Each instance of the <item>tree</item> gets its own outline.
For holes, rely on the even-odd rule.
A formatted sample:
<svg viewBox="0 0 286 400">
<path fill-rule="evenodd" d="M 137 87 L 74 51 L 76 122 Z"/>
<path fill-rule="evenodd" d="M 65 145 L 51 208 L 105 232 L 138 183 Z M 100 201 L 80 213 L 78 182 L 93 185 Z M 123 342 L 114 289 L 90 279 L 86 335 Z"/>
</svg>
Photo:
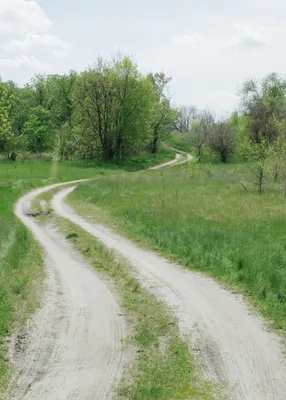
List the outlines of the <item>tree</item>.
<svg viewBox="0 0 286 400">
<path fill-rule="evenodd" d="M 12 127 L 11 125 L 10 116 L 12 108 L 13 101 L 13 97 L 9 91 L 7 84 L 0 81 L 0 149 L 1 149 L 7 152 L 9 157 L 10 145 L 13 139 Z"/>
<path fill-rule="evenodd" d="M 178 112 L 171 108 L 170 101 L 166 94 L 166 90 L 167 86 L 172 79 L 165 77 L 164 73 L 160 73 L 158 74 L 149 74 L 147 78 L 151 81 L 154 91 L 153 114 L 151 123 L 152 135 L 151 150 L 154 155 L 158 149 L 158 143 L 163 140 L 167 137 L 175 120 L 178 116 Z"/>
<path fill-rule="evenodd" d="M 27 150 L 33 153 L 41 153 L 48 150 L 52 148 L 54 143 L 53 131 L 49 112 L 43 106 L 38 106 L 31 109 L 28 119 L 24 126 L 24 131 L 23 133 L 26 140 L 27 146 Z"/>
<path fill-rule="evenodd" d="M 153 87 L 150 81 L 140 74 L 130 58 L 120 56 L 110 62 L 105 62 L 101 59 L 91 68 L 81 74 L 77 92 L 77 97 L 79 104 L 79 112 L 82 118 L 81 122 L 87 126 L 87 131 L 88 136 L 92 132 L 93 145 L 106 161 L 116 158 L 118 162 L 121 156 L 144 147 L 148 143 L 150 132 L 150 123 L 152 115 L 153 93 Z"/>
<path fill-rule="evenodd" d="M 190 141 L 190 145 L 196 149 L 196 155 L 198 162 L 200 162 L 203 154 L 203 149 L 207 142 L 211 132 L 212 132 L 214 124 L 214 117 L 210 111 L 206 111 L 198 112 L 197 110 L 197 119 L 192 123 L 191 130 Z"/>
<path fill-rule="evenodd" d="M 208 140 L 209 147 L 219 156 L 221 162 L 226 163 L 229 161 L 230 157 L 234 154 L 235 150 L 235 137 L 234 132 L 229 121 L 222 120 L 213 124 L 212 130 Z"/>
<path fill-rule="evenodd" d="M 244 83 L 241 93 L 242 97 L 243 115 L 244 119 L 240 118 L 240 135 L 239 133 L 240 143 L 240 152 L 242 152 L 257 180 L 258 189 L 261 194 L 262 188 L 265 177 L 268 173 L 269 168 L 274 170 L 274 176 L 276 180 L 281 161 L 281 153 L 279 148 L 283 142 L 279 139 L 283 131 L 282 127 L 285 119 L 286 93 L 286 81 L 274 73 L 267 76 L 259 83 L 254 80 L 249 80 Z M 244 127 L 241 123 L 244 122 Z"/>
<path fill-rule="evenodd" d="M 179 113 L 173 124 L 174 129 L 180 132 L 189 132 L 191 129 L 193 122 L 195 122 L 198 118 L 198 113 L 199 113 L 196 107 L 192 105 L 188 106 L 180 106 L 179 110 Z"/>
<path fill-rule="evenodd" d="M 242 105 L 244 113 L 251 118 L 251 122 L 249 134 L 253 141 L 258 142 L 264 138 L 266 138 L 268 143 L 270 144 L 276 140 L 279 134 L 277 122 L 283 120 L 285 116 L 286 88 L 286 81 L 273 72 L 272 74 L 268 75 L 259 83 L 254 80 L 249 80 L 244 83 L 241 91 L 242 99 Z"/>
</svg>

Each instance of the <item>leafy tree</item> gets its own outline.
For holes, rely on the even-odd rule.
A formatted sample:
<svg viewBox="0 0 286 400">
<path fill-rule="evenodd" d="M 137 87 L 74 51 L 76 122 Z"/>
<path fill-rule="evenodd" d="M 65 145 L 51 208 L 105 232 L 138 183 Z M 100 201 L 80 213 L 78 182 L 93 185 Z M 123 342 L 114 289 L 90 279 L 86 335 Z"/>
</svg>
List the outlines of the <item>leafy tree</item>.
<svg viewBox="0 0 286 400">
<path fill-rule="evenodd" d="M 50 149 L 53 147 L 54 143 L 53 131 L 50 117 L 50 113 L 43 106 L 38 106 L 31 109 L 28 120 L 25 124 L 23 133 L 26 140 L 27 146 L 27 150 L 33 153 L 41 153 Z"/>
<path fill-rule="evenodd" d="M 244 119 L 240 118 L 240 123 L 237 127 L 240 127 L 240 149 L 249 163 L 250 168 L 257 179 L 258 190 L 261 194 L 264 180 L 268 173 L 271 165 L 274 172 L 275 179 L 277 179 L 278 171 L 280 167 L 281 157 L 281 153 L 280 148 L 284 142 L 279 139 L 283 131 L 282 127 L 285 119 L 286 101 L 286 81 L 274 73 L 267 76 L 259 83 L 254 80 L 249 80 L 244 83 L 241 93 L 242 95 L 242 103 L 244 114 Z M 244 122 L 244 127 L 241 123 Z"/>
<path fill-rule="evenodd" d="M 250 117 L 251 121 L 250 129 L 249 133 L 252 140 L 258 142 L 266 137 L 268 143 L 270 144 L 275 141 L 279 134 L 277 122 L 283 120 L 285 116 L 286 86 L 286 81 L 273 72 L 272 74 L 268 75 L 259 83 L 252 79 L 245 82 L 241 90 L 243 111 L 246 115 Z"/>
<path fill-rule="evenodd" d="M 173 126 L 176 131 L 183 132 L 189 132 L 192 128 L 192 124 L 197 121 L 199 112 L 195 106 L 191 105 L 192 106 L 180 106 L 178 111 L 179 113 L 173 124 Z"/>
<path fill-rule="evenodd" d="M 172 79 L 165 77 L 164 73 L 150 74 L 146 77 L 150 80 L 153 86 L 154 92 L 153 112 L 151 124 L 152 135 L 151 150 L 154 155 L 157 151 L 159 142 L 165 139 L 168 135 L 175 121 L 178 117 L 178 111 L 171 108 L 170 101 L 166 93 L 167 86 Z"/>
<path fill-rule="evenodd" d="M 11 141 L 13 136 L 11 123 L 10 118 L 13 102 L 13 97 L 9 91 L 8 85 L 0 81 L 0 148 L 5 151 L 9 154 Z"/>
<path fill-rule="evenodd" d="M 221 162 L 226 163 L 228 162 L 230 158 L 235 152 L 235 135 L 230 123 L 227 121 L 222 120 L 213 124 L 212 130 L 210 135 L 208 139 L 208 144 L 211 150 L 219 156 Z"/>
<path fill-rule="evenodd" d="M 198 110 L 196 114 L 198 118 L 192 124 L 191 128 L 190 145 L 196 149 L 196 155 L 198 162 L 200 162 L 203 154 L 203 149 L 207 143 L 214 126 L 214 117 L 210 111 L 206 111 L 198 112 Z"/>
<path fill-rule="evenodd" d="M 88 135 L 92 132 L 93 145 L 106 161 L 116 158 L 118 162 L 122 154 L 127 154 L 131 152 L 144 147 L 147 143 L 150 132 L 150 123 L 152 112 L 152 86 L 149 80 L 140 74 L 130 58 L 120 56 L 110 62 L 105 62 L 101 59 L 91 68 L 81 74 L 76 95 L 79 103 L 79 112 L 82 118 L 81 123 L 86 125 Z"/>
</svg>

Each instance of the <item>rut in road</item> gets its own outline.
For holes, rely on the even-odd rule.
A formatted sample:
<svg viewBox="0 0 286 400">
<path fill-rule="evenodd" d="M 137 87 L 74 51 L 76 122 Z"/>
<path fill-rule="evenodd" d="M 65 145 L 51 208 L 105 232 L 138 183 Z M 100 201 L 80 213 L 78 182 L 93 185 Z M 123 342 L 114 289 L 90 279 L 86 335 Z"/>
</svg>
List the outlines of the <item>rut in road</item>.
<svg viewBox="0 0 286 400">
<path fill-rule="evenodd" d="M 178 318 L 182 334 L 189 335 L 193 350 L 203 363 L 206 374 L 214 382 L 227 383 L 229 398 L 237 400 L 286 400 L 286 367 L 283 352 L 283 344 L 278 336 L 266 330 L 266 325 L 263 320 L 247 307 L 241 296 L 235 295 L 221 288 L 214 280 L 196 272 L 184 270 L 152 252 L 141 249 L 133 243 L 99 224 L 92 224 L 76 214 L 71 208 L 64 203 L 64 198 L 76 188 L 72 187 L 63 190 L 56 194 L 52 201 L 52 207 L 56 214 L 69 220 L 101 240 L 108 248 L 116 250 L 127 259 L 130 264 L 135 267 L 136 275 L 143 285 L 160 296 L 167 304 L 173 308 Z"/>
<path fill-rule="evenodd" d="M 121 377 L 126 355 L 122 350 L 122 340 L 126 335 L 125 322 L 116 298 L 106 285 L 95 272 L 87 266 L 85 260 L 70 247 L 52 227 L 42 227 L 33 219 L 27 216 L 32 201 L 36 196 L 62 184 L 36 190 L 22 198 L 17 204 L 15 213 L 25 225 L 29 228 L 45 250 L 47 261 L 46 265 L 47 273 L 46 291 L 43 301 L 43 305 L 32 319 L 20 336 L 27 337 L 22 345 L 27 348 L 16 357 L 16 362 L 19 370 L 13 400 L 99 400 L 112 398 L 112 387 Z"/>
</svg>

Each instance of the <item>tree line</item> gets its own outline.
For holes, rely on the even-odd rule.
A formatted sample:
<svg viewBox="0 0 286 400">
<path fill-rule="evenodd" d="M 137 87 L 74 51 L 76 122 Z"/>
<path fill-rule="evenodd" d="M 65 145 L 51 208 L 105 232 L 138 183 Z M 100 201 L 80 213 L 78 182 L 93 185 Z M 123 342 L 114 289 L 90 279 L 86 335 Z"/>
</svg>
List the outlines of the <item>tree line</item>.
<svg viewBox="0 0 286 400">
<path fill-rule="evenodd" d="M 4 153 L 10 158 L 15 159 L 18 154 L 40 154 L 54 150 L 63 158 L 75 157 L 81 159 L 101 158 L 107 161 L 120 161 L 121 157 L 147 150 L 156 154 L 160 142 L 169 131 L 178 114 L 171 106 L 166 88 L 170 80 L 162 73 L 142 75 L 131 58 L 120 55 L 108 60 L 98 59 L 96 63 L 81 73 L 72 71 L 64 75 L 37 75 L 23 87 L 19 87 L 12 81 L 4 82 L 0 81 L 0 152 Z"/>
<path fill-rule="evenodd" d="M 174 123 L 174 129 L 181 132 L 188 132 L 190 144 L 195 150 L 198 163 L 210 151 L 215 154 L 221 162 L 226 163 L 235 158 L 247 163 L 256 178 L 259 192 L 261 192 L 266 178 L 272 178 L 277 181 L 279 175 L 286 183 L 286 80 L 275 73 L 266 76 L 260 81 L 250 79 L 244 82 L 240 91 L 240 110 L 233 112 L 229 118 L 215 118 L 214 114 L 208 110 L 199 110 L 193 106 L 186 106 L 180 107 L 178 116 Z"/>
<path fill-rule="evenodd" d="M 131 57 L 119 55 L 110 60 L 98 59 L 95 64 L 81 73 L 73 71 L 63 75 L 35 75 L 29 83 L 22 87 L 17 86 L 13 81 L 4 82 L 0 80 L 0 151 L 14 161 L 19 153 L 24 157 L 49 152 L 56 153 L 63 159 L 75 158 L 80 159 L 101 159 L 120 162 L 121 158 L 144 151 L 156 153 L 160 142 L 164 141 L 172 130 L 189 133 L 190 146 L 195 150 L 198 163 L 211 150 L 223 164 L 235 158 L 247 162 L 257 180 L 259 191 L 261 191 L 266 177 L 270 176 L 277 180 L 278 176 L 286 178 L 286 80 L 273 72 L 260 81 L 250 79 L 243 83 L 240 92 L 240 109 L 227 118 L 217 118 L 210 110 L 200 110 L 194 106 L 173 107 L 168 92 L 168 85 L 171 79 L 160 73 L 141 74 Z"/>
</svg>

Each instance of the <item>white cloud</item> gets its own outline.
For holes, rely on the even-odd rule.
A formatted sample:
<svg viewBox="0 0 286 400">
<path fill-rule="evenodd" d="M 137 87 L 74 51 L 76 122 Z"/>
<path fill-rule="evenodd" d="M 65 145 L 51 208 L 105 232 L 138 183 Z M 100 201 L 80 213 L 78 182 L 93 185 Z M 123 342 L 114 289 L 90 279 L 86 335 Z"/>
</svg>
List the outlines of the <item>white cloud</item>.
<svg viewBox="0 0 286 400">
<path fill-rule="evenodd" d="M 0 65 L 6 67 L 18 68 L 19 67 L 30 67 L 36 70 L 45 70 L 49 68 L 48 64 L 43 63 L 34 57 L 22 55 L 20 56 L 16 56 L 12 58 L 4 58 L 0 59 Z"/>
<path fill-rule="evenodd" d="M 32 0 L 0 0 L 0 33 L 5 34 L 22 35 L 31 32 L 43 33 L 48 31 L 52 27 L 52 23 L 45 13 L 41 8 L 36 1 Z"/>
<path fill-rule="evenodd" d="M 46 34 L 28 33 L 23 40 L 16 39 L 12 39 L 2 46 L 2 50 L 5 50 L 11 53 L 34 54 L 45 56 L 47 53 L 51 57 L 64 57 L 68 55 L 72 49 L 72 44 L 63 41 L 57 37 L 52 35 Z"/>
<path fill-rule="evenodd" d="M 199 45 L 204 44 L 204 40 L 201 35 L 197 34 L 199 33 L 193 33 L 195 34 L 187 35 L 183 35 L 175 36 L 171 38 L 171 45 L 176 46 L 182 46 L 182 47 L 194 45 Z"/>
<path fill-rule="evenodd" d="M 70 55 L 73 46 L 68 42 L 62 40 L 51 32 L 53 25 L 51 21 L 40 6 L 36 0 L 0 0 L 0 47 L 1 51 L 0 58 L 0 65 L 7 68 L 11 67 L 20 69 L 24 66 L 32 71 L 37 68 L 43 71 L 48 71 L 54 59 L 64 58 Z"/>
<path fill-rule="evenodd" d="M 245 25 L 237 23 L 232 26 L 236 31 L 236 36 L 232 38 L 226 46 L 226 49 L 241 48 L 249 48 L 253 49 L 256 48 L 263 47 L 267 44 L 267 40 L 264 34 L 260 30 L 251 28 Z"/>
</svg>

